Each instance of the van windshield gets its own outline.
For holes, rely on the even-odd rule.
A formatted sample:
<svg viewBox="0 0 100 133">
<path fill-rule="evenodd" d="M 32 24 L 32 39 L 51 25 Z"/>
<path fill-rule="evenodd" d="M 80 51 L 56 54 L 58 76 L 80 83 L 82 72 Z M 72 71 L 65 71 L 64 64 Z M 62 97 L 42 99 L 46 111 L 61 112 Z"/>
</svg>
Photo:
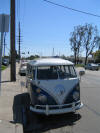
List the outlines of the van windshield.
<svg viewBox="0 0 100 133">
<path fill-rule="evenodd" d="M 38 67 L 37 70 L 37 79 L 42 80 L 59 79 L 57 78 L 62 79 L 69 78 L 73 78 L 77 77 L 74 67 L 71 65 L 72 66 L 67 66 L 63 65 L 65 66 L 46 66 Z"/>
</svg>

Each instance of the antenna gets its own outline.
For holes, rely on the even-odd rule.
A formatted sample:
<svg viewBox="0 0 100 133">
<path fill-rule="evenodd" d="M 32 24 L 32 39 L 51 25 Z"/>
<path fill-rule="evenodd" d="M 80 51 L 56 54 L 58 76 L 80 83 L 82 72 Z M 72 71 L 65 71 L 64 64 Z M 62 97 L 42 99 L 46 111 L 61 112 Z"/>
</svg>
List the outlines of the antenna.
<svg viewBox="0 0 100 133">
<path fill-rule="evenodd" d="M 52 56 L 56 55 L 55 54 L 54 48 L 53 47 Z"/>
</svg>

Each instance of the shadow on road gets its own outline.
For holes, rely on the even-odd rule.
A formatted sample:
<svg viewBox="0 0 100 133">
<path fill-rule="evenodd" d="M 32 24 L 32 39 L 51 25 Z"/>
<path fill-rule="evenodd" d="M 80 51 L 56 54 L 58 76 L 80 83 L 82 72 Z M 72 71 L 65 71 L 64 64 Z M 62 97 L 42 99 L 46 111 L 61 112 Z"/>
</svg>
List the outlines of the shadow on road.
<svg viewBox="0 0 100 133">
<path fill-rule="evenodd" d="M 79 114 L 74 114 L 70 113 L 61 115 L 54 115 L 50 116 L 40 115 L 30 112 L 30 121 L 27 126 L 25 130 L 25 133 L 41 133 L 49 130 L 54 129 L 60 128 L 66 126 L 72 126 L 76 123 L 75 122 L 81 119 L 81 115 Z"/>
<path fill-rule="evenodd" d="M 29 110 L 29 107 L 28 109 L 30 102 L 29 94 L 27 93 L 21 93 L 23 94 L 19 94 L 15 96 L 14 95 L 13 106 L 13 122 L 16 123 L 20 123 L 24 125 L 25 127 L 27 123 L 26 117 L 27 115 L 27 110 Z"/>
<path fill-rule="evenodd" d="M 12 82 L 9 80 L 7 81 L 1 81 L 1 83 Z"/>
</svg>

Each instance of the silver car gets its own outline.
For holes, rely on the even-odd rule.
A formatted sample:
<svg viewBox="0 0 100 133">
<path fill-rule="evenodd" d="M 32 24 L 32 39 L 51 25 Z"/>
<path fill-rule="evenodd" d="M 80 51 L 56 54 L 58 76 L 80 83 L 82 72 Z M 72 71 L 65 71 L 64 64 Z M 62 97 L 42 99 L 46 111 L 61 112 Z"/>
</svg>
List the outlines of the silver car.
<svg viewBox="0 0 100 133">
<path fill-rule="evenodd" d="M 22 62 L 24 63 L 21 63 L 19 70 L 19 74 L 22 75 L 26 75 L 27 66 L 27 62 Z"/>
<path fill-rule="evenodd" d="M 93 63 L 88 63 L 90 64 L 85 65 L 85 69 L 92 70 L 99 70 L 99 66 L 98 65 Z"/>
</svg>

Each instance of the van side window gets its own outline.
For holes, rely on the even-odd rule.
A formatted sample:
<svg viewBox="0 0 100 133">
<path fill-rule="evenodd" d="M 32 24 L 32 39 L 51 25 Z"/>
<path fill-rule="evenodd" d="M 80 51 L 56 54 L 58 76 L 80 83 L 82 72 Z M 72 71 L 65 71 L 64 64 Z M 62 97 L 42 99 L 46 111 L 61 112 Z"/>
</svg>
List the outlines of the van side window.
<svg viewBox="0 0 100 133">
<path fill-rule="evenodd" d="M 35 80 L 35 69 L 33 69 L 32 72 L 32 79 Z"/>
<path fill-rule="evenodd" d="M 70 70 L 71 77 L 76 77 L 77 76 L 75 70 L 73 66 L 69 66 Z"/>
<path fill-rule="evenodd" d="M 32 78 L 32 67 L 29 65 L 27 65 L 27 76 L 30 78 Z"/>
</svg>

